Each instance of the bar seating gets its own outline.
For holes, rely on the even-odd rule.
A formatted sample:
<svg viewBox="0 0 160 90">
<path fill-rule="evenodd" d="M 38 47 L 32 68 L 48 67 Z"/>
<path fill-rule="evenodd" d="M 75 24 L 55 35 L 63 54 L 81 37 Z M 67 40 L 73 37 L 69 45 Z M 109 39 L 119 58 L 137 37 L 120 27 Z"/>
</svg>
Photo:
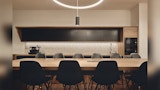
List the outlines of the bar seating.
<svg viewBox="0 0 160 90">
<path fill-rule="evenodd" d="M 49 70 L 45 70 L 47 76 L 53 78 L 56 72 L 57 71 Z M 38 52 L 40 53 L 37 53 L 35 57 L 38 58 L 46 58 L 44 53 Z"/>
<path fill-rule="evenodd" d="M 32 86 L 32 90 L 34 90 L 35 86 L 38 85 L 39 85 L 41 88 L 42 84 L 46 84 L 45 85 L 47 89 L 48 90 L 49 88 L 51 78 L 50 77 L 46 77 L 46 73 L 45 72 L 42 68 L 38 62 L 32 61 L 21 61 L 20 64 L 20 79 L 25 85 L 26 83 L 26 87 L 27 89 L 27 85 Z"/>
<path fill-rule="evenodd" d="M 140 66 L 138 70 L 134 71 L 131 72 L 131 76 L 127 76 L 125 77 L 127 80 L 126 84 L 127 82 L 127 86 L 130 90 L 129 83 L 131 80 L 133 83 L 133 85 L 137 86 L 135 85 L 139 86 L 144 87 L 146 88 L 147 82 L 147 61 L 145 62 L 143 62 Z"/>
<path fill-rule="evenodd" d="M 101 54 L 99 53 L 93 53 L 91 57 L 92 58 L 103 58 Z M 93 75 L 93 71 L 88 71 L 88 75 Z"/>
<path fill-rule="evenodd" d="M 141 58 L 141 56 L 137 53 L 131 53 L 129 56 L 129 58 Z M 126 71 L 125 74 L 125 78 L 132 75 L 132 74 L 136 72 L 136 70 L 131 70 L 133 71 Z M 127 83 L 127 86 L 129 89 L 128 84 L 130 80 L 125 82 Z"/>
<path fill-rule="evenodd" d="M 122 56 L 118 53 L 111 53 L 110 58 L 122 58 Z M 123 77 L 125 73 L 123 72 L 125 71 L 119 71 L 121 77 L 122 83 L 123 86 Z"/>
<path fill-rule="evenodd" d="M 64 85 L 64 90 L 68 84 L 69 88 L 69 90 L 70 90 L 72 85 L 76 85 L 77 89 L 78 88 L 78 84 L 81 82 L 83 82 L 84 86 L 84 90 L 86 90 L 86 88 L 84 80 L 81 69 L 78 62 L 73 60 L 62 60 L 59 65 L 57 73 L 56 80 L 57 80 Z"/>
<path fill-rule="evenodd" d="M 103 58 L 101 54 L 99 53 L 93 53 L 91 57 L 92 58 Z M 92 76 L 94 71 L 88 71 L 84 72 L 85 75 L 89 75 Z"/>
<path fill-rule="evenodd" d="M 108 87 L 108 89 L 106 90 L 110 90 L 111 89 L 111 85 L 115 83 L 120 79 L 119 72 L 118 68 L 117 63 L 116 61 L 100 61 L 97 66 L 92 78 L 91 79 L 91 80 L 89 84 L 89 88 L 90 87 L 90 83 L 91 83 L 91 90 L 93 90 L 92 88 L 93 84 L 93 80 L 96 84 L 96 86 L 95 90 L 97 90 L 99 85 L 109 86 Z"/>
</svg>

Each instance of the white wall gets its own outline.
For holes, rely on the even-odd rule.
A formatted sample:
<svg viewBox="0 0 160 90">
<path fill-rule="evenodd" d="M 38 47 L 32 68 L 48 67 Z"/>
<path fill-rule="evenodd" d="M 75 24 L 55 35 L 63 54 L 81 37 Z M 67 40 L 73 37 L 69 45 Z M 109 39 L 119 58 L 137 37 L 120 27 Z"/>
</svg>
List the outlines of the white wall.
<svg viewBox="0 0 160 90">
<path fill-rule="evenodd" d="M 150 55 L 151 53 L 150 61 L 154 61 L 154 63 L 158 66 L 158 70 L 159 70 L 160 64 L 160 54 L 159 56 L 160 48 L 160 11 L 159 13 L 160 9 L 160 4 L 159 6 L 160 0 L 149 0 L 149 31 L 150 41 L 150 45 L 153 45 L 151 46 L 150 47 Z"/>
<path fill-rule="evenodd" d="M 139 5 L 136 5 L 135 7 L 131 9 L 131 26 L 139 26 Z"/>
<path fill-rule="evenodd" d="M 14 10 L 13 15 L 13 20 L 15 25 L 22 26 L 75 26 L 75 21 L 76 11 L 70 10 Z M 80 21 L 80 25 L 83 26 L 130 26 L 130 11 L 128 10 L 81 10 L 79 11 Z"/>
<path fill-rule="evenodd" d="M 147 15 L 148 11 L 147 3 L 139 3 L 137 6 L 131 9 L 131 26 L 139 26 L 139 33 L 138 31 L 139 35 L 139 44 L 138 42 L 139 48 L 138 48 L 139 50 L 138 51 L 142 58 L 148 58 L 148 13 Z"/>
<path fill-rule="evenodd" d="M 22 53 L 26 53 L 25 49 L 27 44 L 25 42 L 21 42 L 15 28 L 17 26 L 25 26 L 23 27 L 32 26 L 75 26 L 75 21 L 76 11 L 68 10 L 63 11 L 61 10 L 57 11 L 59 10 L 14 10 L 13 15 L 13 24 L 14 22 L 13 31 L 13 53 L 16 54 Z M 81 10 L 79 11 L 80 21 L 80 26 L 130 26 L 130 11 L 128 10 Z M 60 51 L 67 52 L 68 49 L 70 50 L 73 51 L 68 53 L 70 53 L 83 52 L 84 48 L 87 54 L 91 54 L 93 52 L 97 52 L 105 54 L 108 54 L 110 51 L 110 47 L 111 43 L 105 42 L 98 42 L 100 43 L 94 42 L 91 43 L 87 42 L 81 43 L 75 42 L 77 43 L 71 42 L 68 43 L 64 42 L 52 42 L 53 48 L 52 46 L 53 53 L 58 51 L 56 48 L 60 48 L 57 46 L 62 46 L 60 47 L 64 50 L 60 50 Z M 113 51 L 111 52 L 116 52 L 118 51 L 117 47 L 117 43 L 112 46 Z M 72 50 L 71 49 L 71 48 L 65 48 L 66 44 L 71 47 L 73 47 Z M 34 43 L 35 46 L 37 44 L 40 45 L 39 43 Z M 88 46 L 83 46 L 86 45 Z M 77 48 L 79 49 L 74 49 Z"/>
<path fill-rule="evenodd" d="M 140 54 L 142 58 L 148 58 L 148 8 L 147 3 L 139 3 L 139 54 Z"/>
</svg>

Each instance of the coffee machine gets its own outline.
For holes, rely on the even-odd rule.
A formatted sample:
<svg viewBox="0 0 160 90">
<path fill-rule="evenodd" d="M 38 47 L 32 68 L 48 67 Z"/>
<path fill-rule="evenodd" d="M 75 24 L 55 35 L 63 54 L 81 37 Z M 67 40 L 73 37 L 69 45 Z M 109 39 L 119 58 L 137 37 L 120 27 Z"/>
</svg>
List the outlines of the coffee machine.
<svg viewBox="0 0 160 90">
<path fill-rule="evenodd" d="M 30 47 L 30 51 L 29 54 L 35 54 L 39 53 L 39 47 Z"/>
</svg>

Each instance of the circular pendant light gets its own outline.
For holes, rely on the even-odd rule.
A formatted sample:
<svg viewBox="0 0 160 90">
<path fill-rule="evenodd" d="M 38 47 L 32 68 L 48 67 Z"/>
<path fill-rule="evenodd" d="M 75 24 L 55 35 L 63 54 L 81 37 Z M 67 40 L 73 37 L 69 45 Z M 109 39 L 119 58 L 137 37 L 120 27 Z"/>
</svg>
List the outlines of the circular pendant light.
<svg viewBox="0 0 160 90">
<path fill-rule="evenodd" d="M 66 4 L 65 4 L 57 0 L 53 0 L 54 2 L 61 6 L 72 9 L 86 9 L 94 7 L 98 5 L 104 1 L 105 0 L 100 0 L 93 4 L 92 4 L 85 6 L 80 6 L 76 7 L 78 6 L 74 6 Z"/>
</svg>

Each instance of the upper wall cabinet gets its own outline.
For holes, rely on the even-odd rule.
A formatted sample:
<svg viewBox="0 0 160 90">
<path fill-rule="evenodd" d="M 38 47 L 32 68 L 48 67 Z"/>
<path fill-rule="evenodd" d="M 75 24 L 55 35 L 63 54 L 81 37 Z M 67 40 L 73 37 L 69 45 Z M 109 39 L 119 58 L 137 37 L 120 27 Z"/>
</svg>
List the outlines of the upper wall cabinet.
<svg viewBox="0 0 160 90">
<path fill-rule="evenodd" d="M 125 27 L 123 28 L 123 32 L 124 36 L 123 34 L 124 40 L 124 53 L 125 55 L 129 55 L 131 53 L 138 53 L 138 41 L 139 43 L 138 39 L 139 41 L 138 36 L 138 27 Z"/>
<path fill-rule="evenodd" d="M 109 28 L 105 27 L 17 27 L 18 33 L 21 40 L 22 41 L 108 41 L 119 42 L 123 40 L 123 28 L 121 27 L 113 27 L 115 28 L 107 27 Z"/>
<path fill-rule="evenodd" d="M 137 38 L 138 36 L 138 28 L 136 27 L 124 27 L 123 30 L 123 34 L 125 38 L 128 37 L 132 38 L 130 37 L 134 38 Z"/>
<path fill-rule="evenodd" d="M 136 26 L 125 26 L 127 27 L 123 27 L 123 38 L 122 42 L 118 43 L 118 52 L 122 55 L 127 55 L 133 52 L 138 52 L 138 47 L 139 49 L 138 44 L 139 41 L 138 36 L 138 27 Z"/>
</svg>

